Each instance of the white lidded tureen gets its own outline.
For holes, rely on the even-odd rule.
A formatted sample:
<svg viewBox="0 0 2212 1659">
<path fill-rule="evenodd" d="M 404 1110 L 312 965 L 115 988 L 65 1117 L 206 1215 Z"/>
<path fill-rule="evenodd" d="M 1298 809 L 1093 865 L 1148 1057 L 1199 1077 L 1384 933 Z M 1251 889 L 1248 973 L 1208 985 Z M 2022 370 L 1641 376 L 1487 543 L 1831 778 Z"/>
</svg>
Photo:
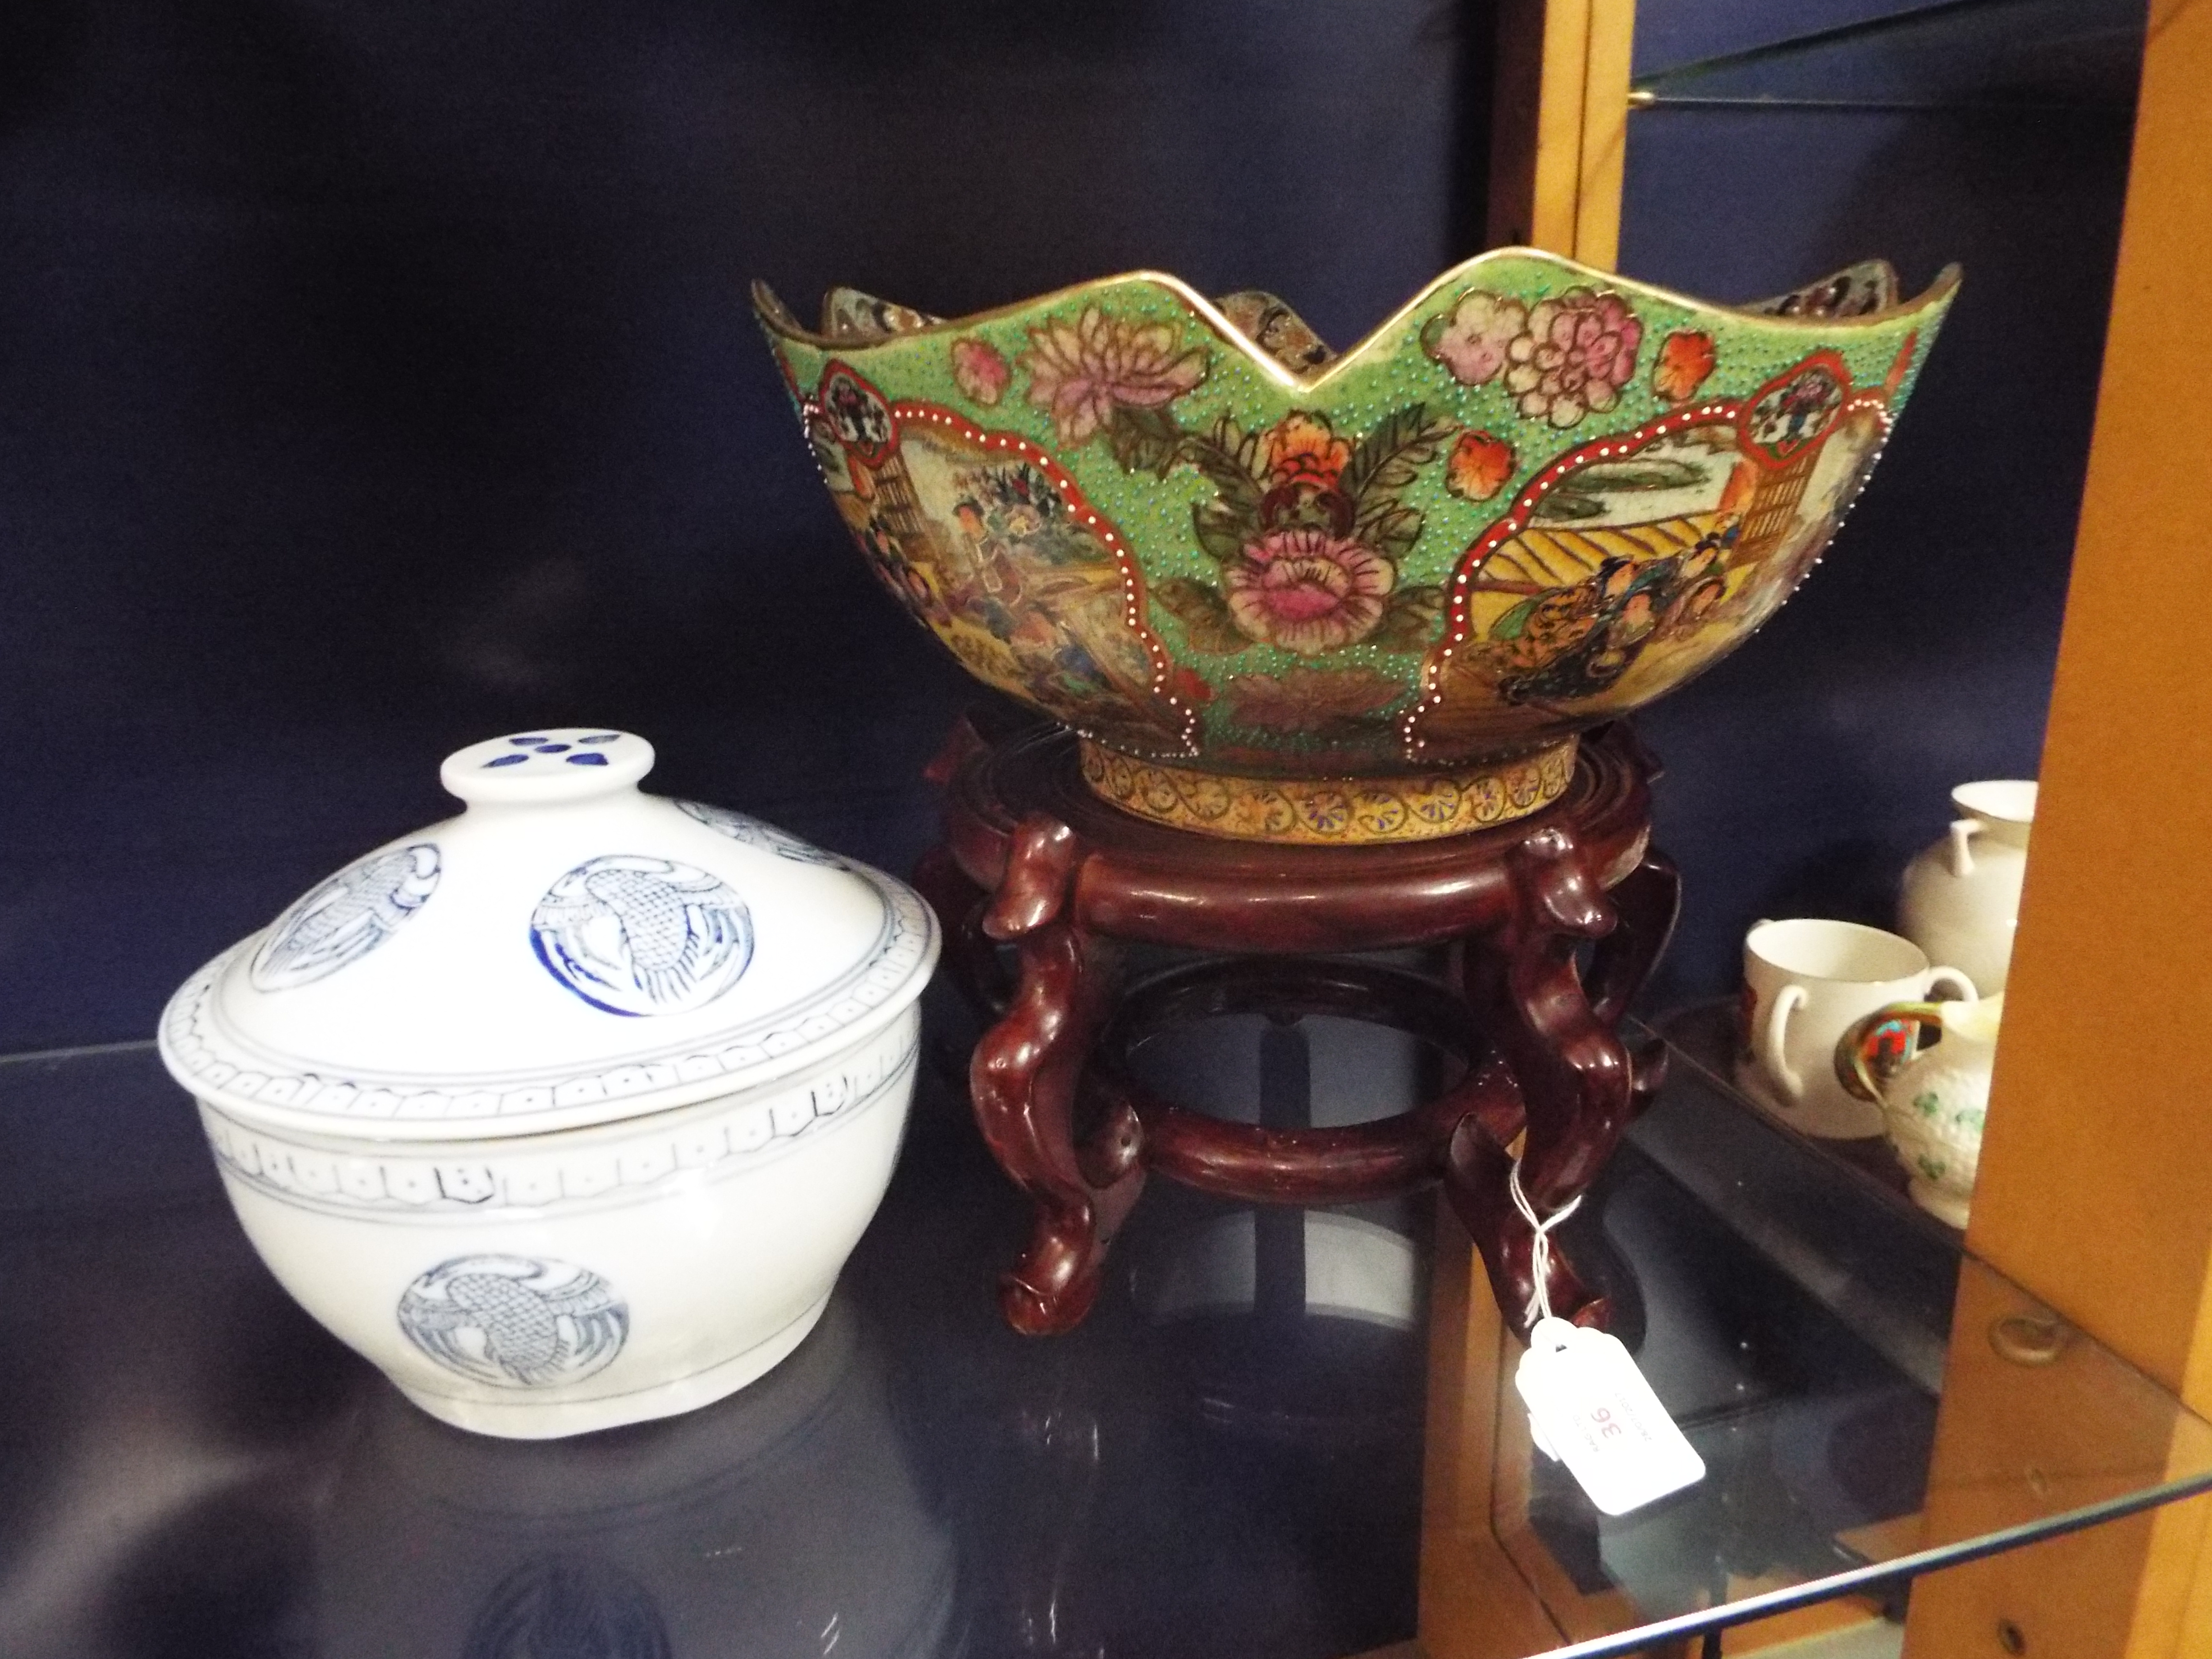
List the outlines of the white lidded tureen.
<svg viewBox="0 0 2212 1659">
<path fill-rule="evenodd" d="M 769 1370 L 805 1336 L 887 1185 L 912 1096 L 921 994 L 939 950 L 934 919 L 910 889 L 741 814 L 641 793 L 653 750 L 638 736 L 584 726 L 495 738 L 447 757 L 441 779 L 467 810 L 359 859 L 191 978 L 165 1011 L 159 1046 L 172 1074 L 192 1093 L 240 1220 L 273 1273 L 311 1313 L 433 1415 L 467 1429 L 525 1438 L 567 1435 L 681 1412 L 726 1395 Z"/>
</svg>

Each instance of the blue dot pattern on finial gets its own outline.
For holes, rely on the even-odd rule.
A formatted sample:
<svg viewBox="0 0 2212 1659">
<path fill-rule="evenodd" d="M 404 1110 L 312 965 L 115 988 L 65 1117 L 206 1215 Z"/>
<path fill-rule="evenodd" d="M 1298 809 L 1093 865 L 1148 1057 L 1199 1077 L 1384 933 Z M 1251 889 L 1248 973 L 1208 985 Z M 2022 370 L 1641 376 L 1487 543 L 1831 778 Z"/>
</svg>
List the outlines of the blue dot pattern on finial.
<svg viewBox="0 0 2212 1659">
<path fill-rule="evenodd" d="M 512 749 L 480 763 L 483 769 L 503 768 L 524 763 L 536 756 L 562 757 L 570 764 L 604 767 L 610 763 L 599 747 L 621 741 L 623 734 L 615 731 L 577 735 L 573 741 L 558 740 L 548 733 L 519 734 L 503 739 Z M 593 746 L 581 752 L 575 752 L 580 744 Z"/>
</svg>

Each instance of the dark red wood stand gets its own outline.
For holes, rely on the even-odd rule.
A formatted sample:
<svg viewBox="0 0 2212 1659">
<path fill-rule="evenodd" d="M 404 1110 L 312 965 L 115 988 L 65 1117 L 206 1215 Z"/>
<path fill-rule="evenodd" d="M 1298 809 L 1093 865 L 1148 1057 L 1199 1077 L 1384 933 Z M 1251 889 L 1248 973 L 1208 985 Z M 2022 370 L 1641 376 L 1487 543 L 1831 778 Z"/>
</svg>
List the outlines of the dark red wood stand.
<svg viewBox="0 0 2212 1659">
<path fill-rule="evenodd" d="M 985 739 L 964 721 L 931 774 L 945 791 L 945 841 L 924 860 L 916 878 L 945 926 L 948 967 L 994 1019 L 973 1052 L 973 1109 L 994 1158 L 1036 1205 L 1031 1243 L 1001 1287 L 1006 1318 L 1030 1334 L 1068 1331 L 1090 1310 L 1108 1250 L 1150 1171 L 1236 1200 L 1325 1205 L 1406 1192 L 1440 1179 L 1482 1255 L 1502 1310 L 1520 1330 L 1532 1295 L 1531 1232 L 1508 1187 L 1518 1140 L 1523 1188 L 1538 1214 L 1550 1216 L 1585 1191 L 1661 1079 L 1662 1053 L 1626 1048 L 1614 1029 L 1672 931 L 1680 887 L 1673 865 L 1648 847 L 1652 761 L 1624 726 L 1588 734 L 1566 794 L 1545 811 L 1497 829 L 1431 842 L 1335 848 L 1228 841 L 1146 823 L 1097 799 L 1079 777 L 1075 738 L 1055 726 L 1021 726 Z M 1412 1030 L 1465 1063 L 1459 1082 L 1409 1113 L 1348 1127 L 1277 1129 L 1224 1121 L 1165 1102 L 1133 1081 L 1126 1056 L 1149 1030 L 1231 1011 L 1346 1015 Z M 1554 1242 L 1547 1286 L 1554 1311 L 1588 1324 L 1605 1316 Z M 1126 988 L 1127 947 L 1139 944 L 1203 952 L 1217 959 Z M 1449 946 L 1437 979 L 1339 956 L 1419 946 Z M 1018 966 L 1009 978 L 999 945 L 1012 945 Z"/>
</svg>

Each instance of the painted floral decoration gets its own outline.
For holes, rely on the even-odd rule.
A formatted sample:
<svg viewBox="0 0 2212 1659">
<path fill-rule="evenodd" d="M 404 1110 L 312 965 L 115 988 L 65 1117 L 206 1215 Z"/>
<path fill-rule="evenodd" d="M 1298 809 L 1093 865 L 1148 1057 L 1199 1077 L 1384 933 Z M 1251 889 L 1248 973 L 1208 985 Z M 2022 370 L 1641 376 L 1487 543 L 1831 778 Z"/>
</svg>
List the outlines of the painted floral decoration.
<svg viewBox="0 0 2212 1659">
<path fill-rule="evenodd" d="M 1049 414 L 1063 443 L 1079 443 L 1108 430 L 1125 465 L 1151 460 L 1159 436 L 1143 416 L 1158 416 L 1170 402 L 1197 386 L 1207 372 L 1207 354 L 1197 346 L 1185 349 L 1171 325 L 1113 317 L 1092 305 L 1073 321 L 1056 318 L 1029 331 L 1030 347 L 1016 359 L 1030 374 L 1030 402 Z"/>
<path fill-rule="evenodd" d="M 1607 411 L 1617 404 L 1620 391 L 1632 377 L 1643 327 L 1618 295 L 1576 287 L 1554 298 L 1539 301 L 1528 313 L 1527 327 L 1506 349 L 1510 364 L 1503 382 L 1524 416 L 1546 419 L 1555 428 L 1572 427 L 1591 410 Z"/>
<path fill-rule="evenodd" d="M 1620 295 L 1577 286 L 1531 306 L 1478 288 L 1463 295 L 1451 312 L 1432 319 L 1422 333 L 1424 349 L 1462 384 L 1481 386 L 1500 378 L 1521 414 L 1564 428 L 1577 424 L 1591 410 L 1607 411 L 1617 404 L 1620 391 L 1633 376 L 1643 326 Z"/>
<path fill-rule="evenodd" d="M 1667 336 L 1654 362 L 1651 376 L 1654 392 L 1672 403 L 1682 403 L 1691 398 L 1714 369 L 1716 360 L 1713 340 L 1709 334 L 1697 331 L 1678 331 Z"/>
<path fill-rule="evenodd" d="M 1451 494 L 1469 501 L 1485 501 L 1497 495 L 1514 473 L 1516 462 L 1513 447 L 1486 430 L 1463 434 L 1455 447 L 1446 463 L 1446 487 Z"/>
<path fill-rule="evenodd" d="M 1471 386 L 1487 385 L 1505 368 L 1510 347 L 1524 332 L 1528 319 L 1528 308 L 1521 301 L 1475 289 L 1463 296 L 1451 313 L 1431 323 L 1424 334 L 1425 349 L 1460 382 Z"/>
<path fill-rule="evenodd" d="M 1335 537 L 1318 527 L 1303 526 L 1272 532 L 1243 550 L 1243 556 L 1224 569 L 1227 608 L 1237 627 L 1249 638 L 1308 654 L 1322 653 L 1365 638 L 1382 618 L 1384 599 L 1395 583 L 1395 567 L 1356 540 Z"/>
<path fill-rule="evenodd" d="M 1336 437 L 1326 419 L 1295 411 L 1267 434 L 1266 455 L 1269 475 L 1287 489 L 1307 484 L 1321 491 L 1334 490 L 1352 453 L 1350 441 Z"/>
<path fill-rule="evenodd" d="M 986 341 L 971 337 L 957 339 L 950 348 L 951 365 L 954 379 L 963 394 L 980 405 L 996 406 L 1011 380 L 1011 368 L 1004 356 Z"/>
<path fill-rule="evenodd" d="M 1402 501 L 1403 494 L 1457 431 L 1454 422 L 1416 404 L 1386 417 L 1363 439 L 1340 436 L 1326 415 L 1295 410 L 1266 430 L 1248 432 L 1226 415 L 1204 433 L 1177 431 L 1168 465 L 1192 464 L 1215 486 L 1214 498 L 1193 507 L 1193 528 L 1200 547 L 1221 567 L 1219 585 L 1193 578 L 1171 578 L 1154 589 L 1158 604 L 1181 621 L 1192 648 L 1212 654 L 1240 651 L 1256 642 L 1315 656 L 1364 641 L 1396 652 L 1423 649 L 1432 636 L 1443 605 L 1440 587 L 1400 587 L 1397 566 L 1419 537 L 1424 514 Z"/>
</svg>

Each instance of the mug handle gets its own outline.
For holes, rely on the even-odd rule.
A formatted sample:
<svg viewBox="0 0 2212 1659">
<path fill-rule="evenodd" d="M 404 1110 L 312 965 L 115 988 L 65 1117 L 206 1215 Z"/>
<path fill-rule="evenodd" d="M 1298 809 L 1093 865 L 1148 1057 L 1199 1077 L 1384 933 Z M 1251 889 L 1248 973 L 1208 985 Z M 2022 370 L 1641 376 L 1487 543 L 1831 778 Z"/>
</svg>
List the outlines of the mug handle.
<svg viewBox="0 0 2212 1659">
<path fill-rule="evenodd" d="M 1850 1095 L 1877 1105 L 1882 1104 L 1882 1088 L 1919 1052 L 1923 1027 L 1942 1033 L 1945 1004 L 1932 1002 L 1898 1002 L 1881 1007 L 1857 1020 L 1843 1033 L 1834 1053 L 1834 1069 L 1839 1083 Z M 1900 1053 L 1887 1036 L 1891 1028 L 1903 1024 L 1911 1028 Z"/>
<path fill-rule="evenodd" d="M 1960 969 L 1948 966 L 1940 966 L 1931 969 L 1927 987 L 1931 994 L 1941 985 L 1946 985 L 1956 993 L 1958 1001 L 1970 1003 L 1978 1000 L 1979 994 L 1971 979 Z"/>
<path fill-rule="evenodd" d="M 1769 1077 L 1780 1085 L 1789 1103 L 1795 1104 L 1803 1100 L 1804 1079 L 1789 1066 L 1784 1053 L 1784 1038 L 1790 1014 L 1808 1001 L 1807 993 L 1797 984 L 1786 984 L 1778 990 L 1757 1036 L 1757 1058 Z"/>
</svg>

